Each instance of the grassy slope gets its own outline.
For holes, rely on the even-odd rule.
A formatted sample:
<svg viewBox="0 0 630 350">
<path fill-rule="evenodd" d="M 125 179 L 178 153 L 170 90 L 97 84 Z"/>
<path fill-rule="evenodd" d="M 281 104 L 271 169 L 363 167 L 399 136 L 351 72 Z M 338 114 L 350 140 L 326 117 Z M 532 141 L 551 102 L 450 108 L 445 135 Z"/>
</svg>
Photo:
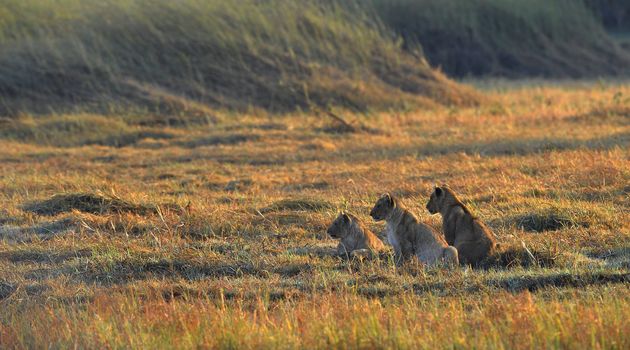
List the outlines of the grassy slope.
<svg viewBox="0 0 630 350">
<path fill-rule="evenodd" d="M 386 25 L 404 37 L 412 50 L 415 43 L 420 43 L 427 58 L 432 65 L 441 67 L 449 76 L 492 75 L 512 77 L 535 76 L 558 77 L 583 77 L 603 75 L 614 75 L 630 71 L 630 54 L 620 49 L 591 11 L 579 1 L 567 0 L 552 1 L 538 0 L 526 1 L 508 0 L 371 0 L 377 13 Z"/>
<path fill-rule="evenodd" d="M 23 348 L 42 347 L 198 347 L 370 347 L 376 344 L 405 348 L 453 346 L 507 348 L 555 347 L 572 348 L 628 348 L 630 240 L 629 87 L 593 85 L 586 87 L 527 88 L 491 94 L 492 101 L 473 108 L 447 108 L 403 114 L 377 114 L 366 120 L 378 133 L 330 134 L 327 122 L 312 114 L 270 118 L 264 115 L 233 115 L 214 126 L 163 129 L 159 137 L 133 119 L 121 118 L 99 136 L 84 126 L 69 140 L 63 128 L 46 127 L 86 116 L 69 116 L 21 120 L 0 136 L 0 236 L 0 346 Z M 482 270 L 424 270 L 412 264 L 397 270 L 386 256 L 376 261 L 347 261 L 329 255 L 336 244 L 323 233 L 339 208 L 353 210 L 378 233 L 383 229 L 366 215 L 378 195 L 387 190 L 397 193 L 424 220 L 438 227 L 439 217 L 430 217 L 423 208 L 434 182 L 449 182 L 492 228 L 505 249 L 525 245 L 537 255 L 552 259 L 546 265 Z M 15 130 L 47 135 L 14 141 Z M 127 139 L 122 149 L 95 137 L 103 140 Z M 57 193 L 82 193 L 88 196 L 52 197 Z M 113 119 L 92 115 L 93 122 Z"/>
<path fill-rule="evenodd" d="M 316 4 L 306 1 L 208 1 L 124 0 L 88 1 L 63 0 L 52 3 L 33 0 L 8 0 L 0 5 L 0 114 L 15 114 L 22 111 L 43 113 L 68 110 L 100 111 L 145 110 L 204 117 L 212 114 L 212 108 L 243 109 L 258 107 L 278 112 L 331 104 L 356 110 L 421 105 L 470 103 L 475 101 L 475 95 L 434 71 L 423 61 L 406 54 L 387 33 L 358 8 Z"/>
</svg>

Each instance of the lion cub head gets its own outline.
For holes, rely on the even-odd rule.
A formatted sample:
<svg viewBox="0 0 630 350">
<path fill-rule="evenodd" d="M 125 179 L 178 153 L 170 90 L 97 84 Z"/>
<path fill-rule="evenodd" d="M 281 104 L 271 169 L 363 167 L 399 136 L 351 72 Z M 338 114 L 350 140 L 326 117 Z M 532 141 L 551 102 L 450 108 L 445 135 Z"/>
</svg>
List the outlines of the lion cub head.
<svg viewBox="0 0 630 350">
<path fill-rule="evenodd" d="M 337 239 L 342 239 L 346 237 L 349 233 L 352 225 L 352 219 L 350 215 L 342 211 L 338 216 L 332 223 L 327 230 L 327 234 L 331 237 Z"/>
<path fill-rule="evenodd" d="M 432 214 L 438 213 L 444 208 L 452 201 L 453 195 L 452 190 L 446 184 L 441 186 L 435 186 L 434 190 L 426 206 L 427 210 Z"/>
<path fill-rule="evenodd" d="M 378 200 L 370 212 L 370 215 L 374 220 L 379 221 L 385 220 L 392 212 L 396 207 L 396 200 L 390 193 L 384 193 Z"/>
</svg>

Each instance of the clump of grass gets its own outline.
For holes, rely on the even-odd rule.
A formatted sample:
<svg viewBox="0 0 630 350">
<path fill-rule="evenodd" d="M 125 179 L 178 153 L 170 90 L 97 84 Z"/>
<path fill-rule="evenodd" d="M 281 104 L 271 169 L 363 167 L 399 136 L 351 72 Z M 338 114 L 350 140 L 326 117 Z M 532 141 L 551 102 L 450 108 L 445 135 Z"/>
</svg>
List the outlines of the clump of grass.
<svg viewBox="0 0 630 350">
<path fill-rule="evenodd" d="M 156 211 L 155 207 L 147 205 L 133 203 L 114 196 L 90 193 L 69 193 L 67 194 L 57 194 L 48 199 L 29 203 L 23 206 L 24 210 L 40 215 L 54 216 L 58 214 L 75 210 L 87 213 L 94 214 L 115 213 L 128 212 L 142 215 Z"/>
<path fill-rule="evenodd" d="M 542 213 L 528 213 L 516 218 L 516 226 L 524 230 L 536 232 L 555 231 L 564 228 L 569 228 L 581 226 L 585 227 L 589 226 L 588 222 L 579 222 L 561 213 L 553 212 L 549 212 Z"/>
<path fill-rule="evenodd" d="M 280 111 L 300 109 L 331 104 L 359 110 L 440 103 L 473 103 L 479 98 L 476 94 L 450 81 L 423 61 L 405 53 L 391 36 L 358 6 L 341 6 L 335 2 L 314 3 L 307 1 L 206 1 L 128 0 L 84 1 L 62 0 L 55 3 L 44 3 L 34 0 L 7 0 L 0 7 L 0 114 L 13 114 L 23 111 L 47 113 L 53 110 L 86 110 L 110 111 L 123 108 L 164 114 L 211 114 L 213 108 L 247 109 L 251 106 Z"/>
<path fill-rule="evenodd" d="M 630 56 L 611 39 L 593 14 L 581 1 L 563 0 L 550 2 L 542 0 L 528 1 L 504 0 L 370 0 L 382 21 L 402 36 L 408 49 L 422 52 L 434 66 L 440 66 L 448 75 L 461 76 L 497 75 L 510 77 L 535 76 L 568 77 L 611 75 L 629 71 L 630 66 Z"/>
<path fill-rule="evenodd" d="M 611 216 L 614 215 L 610 210 L 606 210 L 583 203 L 559 202 L 547 200 L 536 200 L 528 199 L 524 202 L 529 202 L 529 206 L 533 206 L 533 208 L 505 219 L 505 224 L 530 232 L 540 232 L 555 231 L 568 228 L 572 229 L 583 228 L 588 228 L 596 226 L 616 227 L 615 223 Z"/>
</svg>

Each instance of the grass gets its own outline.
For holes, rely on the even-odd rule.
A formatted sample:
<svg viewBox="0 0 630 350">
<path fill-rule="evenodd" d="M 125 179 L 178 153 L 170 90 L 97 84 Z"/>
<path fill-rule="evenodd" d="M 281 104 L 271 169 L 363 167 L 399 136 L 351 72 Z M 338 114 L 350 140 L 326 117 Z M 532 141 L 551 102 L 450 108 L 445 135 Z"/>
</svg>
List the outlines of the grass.
<svg viewBox="0 0 630 350">
<path fill-rule="evenodd" d="M 29 115 L 23 115 L 18 118 L 4 120 L 0 134 L 0 138 L 12 139 L 17 141 L 28 142 L 61 147 L 69 147 L 85 145 L 102 145 L 120 147 L 134 144 L 145 138 L 162 139 L 172 138 L 170 134 L 161 131 L 157 128 L 153 129 L 146 128 L 140 129 L 129 124 L 122 119 L 95 115 L 61 115 L 39 120 Z"/>
<path fill-rule="evenodd" d="M 491 75 L 509 77 L 553 77 L 557 78 L 611 76 L 628 73 L 630 66 L 630 55 L 619 46 L 608 34 L 599 19 L 602 14 L 606 24 L 622 26 L 611 22 L 622 21 L 624 8 L 623 2 L 588 1 L 588 6 L 583 1 L 560 0 L 551 2 L 540 0 L 526 2 L 515 0 L 440 0 L 371 0 L 374 10 L 386 25 L 404 38 L 407 49 L 420 51 L 433 66 L 439 67 L 450 76 L 484 76 Z"/>
<path fill-rule="evenodd" d="M 272 115 L 260 112 L 217 114 L 214 123 L 163 125 L 158 136 L 146 116 L 128 114 L 115 118 L 66 114 L 21 118 L 0 124 L 0 308 L 0 348 L 132 347 L 176 348 L 374 348 L 628 348 L 630 265 L 630 189 L 628 84 L 593 83 L 536 85 L 481 82 L 486 95 L 480 105 L 362 115 L 339 112 L 345 120 L 357 120 L 374 132 L 326 132 L 339 121 L 311 113 Z M 411 263 L 397 269 L 390 254 L 363 260 L 333 257 L 336 244 L 324 232 L 341 209 L 355 213 L 381 237 L 384 226 L 367 216 L 372 204 L 385 190 L 395 193 L 424 221 L 439 229 L 440 219 L 423 209 L 434 183 L 448 182 L 495 233 L 501 249 L 479 269 L 426 269 Z M 98 141 L 129 133 L 147 135 L 125 144 Z M 95 127 L 77 122 L 84 118 L 113 127 Z"/>
<path fill-rule="evenodd" d="M 134 302 L 138 295 L 133 294 L 122 303 L 118 300 L 102 295 L 83 311 L 65 310 L 58 314 L 53 305 L 47 309 L 29 310 L 36 321 L 26 324 L 15 323 L 16 327 L 28 327 L 38 332 L 51 326 L 64 325 L 64 332 L 52 333 L 49 339 L 21 337 L 17 334 L 8 332 L 2 336 L 13 344 L 35 344 L 39 347 L 75 345 L 81 347 L 137 347 L 160 348 L 167 339 L 172 347 L 185 348 L 200 346 L 211 348 L 250 348 L 301 347 L 306 344 L 315 348 L 357 348 L 388 347 L 411 348 L 423 347 L 438 348 L 455 346 L 483 348 L 522 348 L 539 347 L 570 348 L 590 345 L 594 347 L 622 349 L 628 345 L 624 332 L 628 326 L 627 319 L 621 310 L 628 303 L 627 292 L 613 288 L 601 299 L 575 292 L 566 295 L 580 302 L 568 307 L 565 300 L 555 298 L 540 299 L 528 293 L 518 294 L 500 293 L 499 298 L 505 303 L 497 303 L 487 296 L 472 300 L 447 300 L 432 296 L 421 298 L 413 296 L 381 300 L 367 299 L 352 296 L 324 295 L 296 304 L 292 300 L 276 303 L 265 297 L 254 303 L 242 304 L 229 301 L 210 303 L 202 299 L 185 300 L 177 299 L 171 301 L 161 298 L 144 302 Z M 490 337 L 479 337 L 478 332 L 496 334 Z M 270 309 L 269 304 L 278 304 Z"/>
<path fill-rule="evenodd" d="M 589 6 L 570 0 L 524 2 L 513 0 L 461 0 L 327 1 L 247 0 L 237 2 L 184 0 L 175 2 L 164 0 L 61 0 L 54 2 L 31 0 L 5 0 L 0 6 L 0 116 L 79 114 L 105 115 L 113 119 L 122 114 L 132 114 L 138 124 L 168 125 L 213 123 L 224 110 L 254 113 L 279 113 L 339 109 L 360 112 L 433 108 L 439 105 L 467 105 L 480 103 L 481 96 L 471 89 L 448 79 L 441 71 L 456 77 L 488 75 L 511 77 L 583 77 L 616 76 L 629 73 L 630 59 L 623 32 L 610 37 L 595 13 L 615 12 L 612 5 L 591 1 Z M 141 138 L 133 133 L 119 138 L 87 142 L 127 144 Z M 116 130 L 127 127 L 114 121 L 99 122 L 101 128 Z M 345 124 L 331 129 L 340 131 L 357 128 Z"/>
<path fill-rule="evenodd" d="M 390 34 L 357 6 L 341 6 L 334 2 L 321 2 L 275 0 L 263 2 L 248 0 L 238 2 L 185 0 L 176 2 L 166 1 L 127 0 L 87 1 L 65 0 L 49 3 L 33 0 L 8 0 L 0 6 L 0 115 L 17 115 L 23 112 L 43 114 L 83 111 L 105 114 L 130 113 L 161 116 L 159 120 L 177 123 L 212 119 L 215 109 L 241 110 L 259 109 L 283 112 L 333 105 L 353 110 L 424 107 L 440 104 L 476 103 L 478 95 L 430 68 L 426 62 L 404 52 Z"/>
</svg>

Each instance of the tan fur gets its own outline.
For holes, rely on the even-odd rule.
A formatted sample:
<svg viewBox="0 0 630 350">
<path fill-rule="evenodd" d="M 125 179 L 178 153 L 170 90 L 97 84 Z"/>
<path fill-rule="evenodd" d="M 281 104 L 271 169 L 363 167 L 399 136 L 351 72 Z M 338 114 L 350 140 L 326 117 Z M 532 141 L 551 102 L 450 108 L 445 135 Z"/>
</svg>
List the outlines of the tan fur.
<svg viewBox="0 0 630 350">
<path fill-rule="evenodd" d="M 422 263 L 430 266 L 445 263 L 449 265 L 458 265 L 458 253 L 456 249 L 447 245 L 436 231 L 427 225 L 418 221 L 418 220 L 412 213 L 405 209 L 402 205 L 396 198 L 389 194 L 384 194 L 376 203 L 370 214 L 377 221 L 386 220 L 387 229 L 387 235 L 389 243 L 393 246 L 396 256 L 397 263 L 401 263 L 415 255 Z"/>
<path fill-rule="evenodd" d="M 447 243 L 456 247 L 458 251 L 460 260 L 464 264 L 470 264 L 475 265 L 490 254 L 495 249 L 495 242 L 491 230 L 480 220 L 472 215 L 466 206 L 460 201 L 452 190 L 446 185 L 435 188 L 426 207 L 430 213 L 435 214 L 439 212 L 442 216 L 443 220 L 443 230 Z"/>
<path fill-rule="evenodd" d="M 359 252 L 365 256 L 365 250 L 372 253 L 377 253 L 385 249 L 383 242 L 372 232 L 367 228 L 363 224 L 356 216 L 348 213 L 341 213 L 333 222 L 328 229 L 327 232 L 330 236 L 341 240 L 337 248 L 338 254 L 344 256 L 352 255 L 353 252 Z"/>
</svg>

